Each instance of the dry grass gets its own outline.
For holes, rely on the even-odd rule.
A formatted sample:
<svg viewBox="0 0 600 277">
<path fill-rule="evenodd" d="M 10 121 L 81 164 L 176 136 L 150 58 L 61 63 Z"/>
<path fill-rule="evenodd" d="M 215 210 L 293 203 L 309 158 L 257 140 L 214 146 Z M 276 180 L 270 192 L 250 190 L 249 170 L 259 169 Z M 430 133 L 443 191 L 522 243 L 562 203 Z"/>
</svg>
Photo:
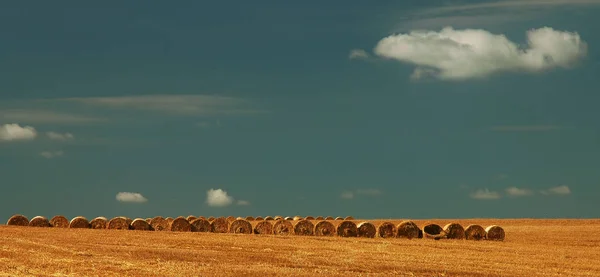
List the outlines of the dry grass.
<svg viewBox="0 0 600 277">
<path fill-rule="evenodd" d="M 455 222 L 465 226 L 476 224 L 487 226 L 497 224 L 507 232 L 504 242 L 488 241 L 451 240 L 356 238 L 255 235 L 240 236 L 233 234 L 160 232 L 141 232 L 106 230 L 19 227 L 13 226 L 0 226 L 0 276 L 216 276 L 276 276 L 488 276 L 600 276 L 600 220 L 528 220 L 473 219 L 469 220 L 427 220 L 439 224 Z M 376 227 L 384 221 L 372 220 Z M 423 226 L 424 221 L 415 220 L 416 225 Z"/>
</svg>

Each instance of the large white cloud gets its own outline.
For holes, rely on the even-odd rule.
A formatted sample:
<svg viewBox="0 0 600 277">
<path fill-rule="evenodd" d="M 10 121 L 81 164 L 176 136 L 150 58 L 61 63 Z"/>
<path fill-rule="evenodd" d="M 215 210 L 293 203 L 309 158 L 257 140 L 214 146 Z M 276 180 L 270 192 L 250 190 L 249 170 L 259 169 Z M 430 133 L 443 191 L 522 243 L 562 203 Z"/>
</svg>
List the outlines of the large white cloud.
<svg viewBox="0 0 600 277">
<path fill-rule="evenodd" d="M 501 194 L 495 191 L 491 191 L 488 189 L 480 189 L 471 193 L 470 196 L 471 198 L 481 200 L 493 200 L 501 198 Z"/>
<path fill-rule="evenodd" d="M 142 195 L 143 194 L 132 192 L 118 192 L 115 199 L 121 202 L 138 203 L 143 203 L 148 201 L 149 200 Z"/>
<path fill-rule="evenodd" d="M 574 32 L 558 31 L 548 27 L 529 30 L 527 34 L 527 47 L 521 47 L 516 43 L 509 40 L 504 34 L 494 34 L 482 29 L 469 29 L 457 30 L 447 26 L 440 31 L 413 31 L 409 33 L 391 35 L 379 41 L 374 50 L 375 54 L 387 58 L 413 64 L 417 66 L 412 76 L 414 78 L 420 78 L 430 75 L 442 79 L 452 79 L 457 80 L 489 76 L 494 73 L 509 71 L 516 71 L 539 72 L 554 68 L 568 68 L 572 66 L 587 54 L 587 44 L 580 38 L 579 34 Z"/>
<path fill-rule="evenodd" d="M 565 185 L 560 185 L 562 186 L 558 186 L 554 187 L 544 190 L 541 191 L 542 194 L 547 195 L 566 195 L 571 194 L 571 191 L 569 187 Z"/>
<path fill-rule="evenodd" d="M 30 140 L 34 139 L 37 135 L 35 128 L 28 126 L 23 126 L 23 127 L 18 124 L 6 124 L 1 126 L 0 127 L 0 141 L 9 141 L 26 140 Z"/>
<path fill-rule="evenodd" d="M 206 202 L 209 206 L 216 207 L 223 207 L 231 205 L 234 201 L 233 197 L 229 196 L 227 192 L 221 189 L 211 189 L 207 191 L 207 198 Z"/>
<path fill-rule="evenodd" d="M 517 197 L 524 196 L 528 196 L 533 195 L 533 191 L 529 189 L 514 187 L 509 187 L 506 189 L 506 193 L 511 196 Z"/>
</svg>

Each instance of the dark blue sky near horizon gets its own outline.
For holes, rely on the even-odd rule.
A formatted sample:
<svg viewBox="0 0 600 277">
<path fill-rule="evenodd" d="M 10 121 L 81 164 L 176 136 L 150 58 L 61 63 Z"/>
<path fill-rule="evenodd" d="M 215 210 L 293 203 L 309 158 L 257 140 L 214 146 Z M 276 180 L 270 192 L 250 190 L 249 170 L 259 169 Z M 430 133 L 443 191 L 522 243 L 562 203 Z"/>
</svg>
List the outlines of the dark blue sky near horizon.
<svg viewBox="0 0 600 277">
<path fill-rule="evenodd" d="M 0 8 L 0 177 L 0 219 L 19 213 L 31 217 L 38 215 L 151 217 L 156 215 L 255 216 L 277 215 L 352 216 L 359 218 L 444 218 L 599 217 L 600 143 L 598 77 L 600 73 L 600 35 L 596 30 L 600 1 L 527 1 L 441 1 L 317 2 L 197 2 L 131 1 L 92 3 L 74 1 L 1 3 Z"/>
</svg>

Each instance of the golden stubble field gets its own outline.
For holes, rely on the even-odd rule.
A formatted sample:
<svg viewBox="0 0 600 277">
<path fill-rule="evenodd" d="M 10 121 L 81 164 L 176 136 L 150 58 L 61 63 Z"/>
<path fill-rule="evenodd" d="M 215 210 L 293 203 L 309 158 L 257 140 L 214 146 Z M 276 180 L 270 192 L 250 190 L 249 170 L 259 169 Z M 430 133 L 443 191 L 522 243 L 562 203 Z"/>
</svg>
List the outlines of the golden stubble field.
<svg viewBox="0 0 600 277">
<path fill-rule="evenodd" d="M 414 220 L 420 227 L 429 222 L 443 225 L 450 222 L 457 222 L 463 225 L 478 224 L 485 226 L 496 224 L 502 226 L 507 234 L 505 242 L 452 240 L 404 239 L 369 239 L 330 237 L 270 236 L 198 233 L 153 232 L 110 230 L 70 229 L 0 226 L 0 276 L 338 276 L 342 275 L 351 276 L 600 276 L 600 220 L 479 219 L 459 220 L 440 219 L 436 220 Z M 377 225 L 382 221 L 370 220 Z"/>
</svg>

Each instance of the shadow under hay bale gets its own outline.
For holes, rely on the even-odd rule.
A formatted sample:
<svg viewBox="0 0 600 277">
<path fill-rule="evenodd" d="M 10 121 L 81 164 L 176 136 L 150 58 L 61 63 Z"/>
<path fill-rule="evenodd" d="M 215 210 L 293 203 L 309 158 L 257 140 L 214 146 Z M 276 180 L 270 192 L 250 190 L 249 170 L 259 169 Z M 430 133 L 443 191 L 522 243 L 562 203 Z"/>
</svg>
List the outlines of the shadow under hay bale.
<svg viewBox="0 0 600 277">
<path fill-rule="evenodd" d="M 299 221 L 304 219 L 304 218 L 300 216 L 296 216 L 292 219 L 295 221 Z"/>
<path fill-rule="evenodd" d="M 345 219 L 341 217 L 336 217 L 335 220 L 338 221 L 339 220 L 340 221 Z"/>
<path fill-rule="evenodd" d="M 265 235 L 270 235 L 274 234 L 273 231 L 273 224 L 272 224 L 268 221 L 265 220 L 258 223 L 254 228 L 254 234 Z"/>
<path fill-rule="evenodd" d="M 80 216 L 77 216 L 71 220 L 69 224 L 69 228 L 83 228 L 85 229 L 90 228 L 90 224 L 88 220 L 84 217 Z"/>
<path fill-rule="evenodd" d="M 255 219 L 255 218 L 251 216 L 247 216 L 245 219 L 245 220 L 250 221 L 254 221 Z"/>
<path fill-rule="evenodd" d="M 108 220 L 104 217 L 96 217 L 90 221 L 90 228 L 93 229 L 106 229 L 108 225 Z"/>
<path fill-rule="evenodd" d="M 384 238 L 392 238 L 396 236 L 396 226 L 393 224 L 389 222 L 384 222 L 380 224 L 378 228 L 378 233 L 379 237 Z"/>
<path fill-rule="evenodd" d="M 316 220 L 324 220 L 326 219 L 322 216 L 319 216 L 314 219 Z"/>
<path fill-rule="evenodd" d="M 424 238 L 432 239 L 437 240 L 444 238 L 446 238 L 446 234 L 441 226 L 440 226 L 436 224 L 428 224 L 423 227 L 423 233 Z"/>
<path fill-rule="evenodd" d="M 474 224 L 472 225 L 468 225 L 465 229 L 464 231 L 465 235 L 465 239 L 470 240 L 482 240 L 486 238 L 486 233 L 485 229 L 482 226 Z"/>
<path fill-rule="evenodd" d="M 292 224 L 289 220 L 277 220 L 273 227 L 275 236 L 276 235 L 293 235 L 294 233 L 294 228 Z"/>
<path fill-rule="evenodd" d="M 150 224 L 153 230 L 158 231 L 169 231 L 170 229 L 169 223 L 166 219 L 161 216 L 157 216 L 153 218 L 152 219 L 150 223 Z"/>
<path fill-rule="evenodd" d="M 311 216 L 308 216 L 304 219 L 309 220 L 315 220 L 315 218 Z"/>
<path fill-rule="evenodd" d="M 354 222 L 350 221 L 342 221 L 337 227 L 337 235 L 341 237 L 357 237 L 358 233 L 357 226 Z"/>
<path fill-rule="evenodd" d="M 284 219 L 288 221 L 293 221 L 293 217 L 285 217 Z"/>
<path fill-rule="evenodd" d="M 123 217 L 114 217 L 116 218 L 112 218 L 108 223 L 107 229 L 122 230 L 129 230 L 130 223 L 129 225 L 127 218 Z"/>
<path fill-rule="evenodd" d="M 419 239 L 423 238 L 423 232 L 420 228 L 419 231 L 418 237 Z"/>
<path fill-rule="evenodd" d="M 229 222 L 226 218 L 222 217 L 218 217 L 220 218 L 217 218 L 211 222 L 211 232 L 216 233 L 227 233 L 229 230 Z"/>
<path fill-rule="evenodd" d="M 240 234 L 252 234 L 253 230 L 251 223 L 248 221 L 243 219 L 239 219 L 237 220 L 236 220 L 231 223 L 229 232 L 231 233 Z"/>
<path fill-rule="evenodd" d="M 404 221 L 399 224 L 398 225 L 396 229 L 397 229 L 396 237 L 401 238 L 407 238 L 409 239 L 418 238 L 420 229 L 419 228 L 414 222 L 410 221 Z"/>
<path fill-rule="evenodd" d="M 369 222 L 363 222 L 357 225 L 357 231 L 358 237 L 369 238 L 374 238 L 376 235 L 377 230 L 376 229 L 375 225 Z"/>
<path fill-rule="evenodd" d="M 261 221 L 265 220 L 265 219 L 259 216 L 260 217 L 257 217 L 253 220 L 257 221 Z"/>
<path fill-rule="evenodd" d="M 322 220 L 315 225 L 315 230 L 314 232 L 316 236 L 334 236 L 336 233 L 336 229 L 334 225 L 331 222 Z"/>
<path fill-rule="evenodd" d="M 334 218 L 330 216 L 328 216 L 324 219 L 327 220 L 334 220 Z"/>
<path fill-rule="evenodd" d="M 130 229 L 132 230 L 143 231 L 151 231 L 152 229 L 151 225 L 144 219 L 140 218 L 135 218 L 130 225 Z"/>
<path fill-rule="evenodd" d="M 495 225 L 491 225 L 493 226 L 490 226 L 485 229 L 486 233 L 486 238 L 487 240 L 498 241 L 503 241 L 505 238 L 505 232 L 503 228 L 499 226 Z"/>
<path fill-rule="evenodd" d="M 267 216 L 263 219 L 269 221 L 274 220 L 274 218 L 270 216 Z"/>
<path fill-rule="evenodd" d="M 455 223 L 450 223 L 446 225 L 445 225 L 443 229 L 446 234 L 447 239 L 465 239 L 465 231 L 461 224 Z"/>
<path fill-rule="evenodd" d="M 187 218 L 180 217 L 176 217 L 170 225 L 170 230 L 174 232 L 191 232 L 191 224 L 185 219 Z"/>
<path fill-rule="evenodd" d="M 68 228 L 69 226 L 69 221 L 65 216 L 59 215 L 57 215 L 50 219 L 50 224 L 52 227 L 61 228 Z"/>
<path fill-rule="evenodd" d="M 345 220 L 353 220 L 355 219 L 351 216 L 348 216 L 343 219 Z"/>
<path fill-rule="evenodd" d="M 226 219 L 227 221 L 231 223 L 232 222 L 235 220 L 236 220 L 236 218 L 232 216 L 228 216 Z"/>
<path fill-rule="evenodd" d="M 40 216 L 36 216 L 30 220 L 28 226 L 35 227 L 50 227 L 50 223 L 48 219 L 46 217 Z"/>
<path fill-rule="evenodd" d="M 29 224 L 29 219 L 23 215 L 17 214 L 12 216 L 11 216 L 7 222 L 7 225 L 16 226 L 28 226 Z"/>
<path fill-rule="evenodd" d="M 294 231 L 296 235 L 303 236 L 313 236 L 314 234 L 314 230 L 315 226 L 314 225 L 311 221 L 307 220 L 300 220 L 295 224 L 294 229 Z"/>
<path fill-rule="evenodd" d="M 212 226 L 211 228 L 211 223 L 207 220 L 203 218 L 197 218 L 197 219 L 193 221 L 190 223 L 192 227 L 192 232 L 211 232 Z"/>
<path fill-rule="evenodd" d="M 193 221 L 197 219 L 198 218 L 192 215 L 188 215 L 190 216 L 186 217 L 186 220 L 191 223 Z"/>
</svg>

